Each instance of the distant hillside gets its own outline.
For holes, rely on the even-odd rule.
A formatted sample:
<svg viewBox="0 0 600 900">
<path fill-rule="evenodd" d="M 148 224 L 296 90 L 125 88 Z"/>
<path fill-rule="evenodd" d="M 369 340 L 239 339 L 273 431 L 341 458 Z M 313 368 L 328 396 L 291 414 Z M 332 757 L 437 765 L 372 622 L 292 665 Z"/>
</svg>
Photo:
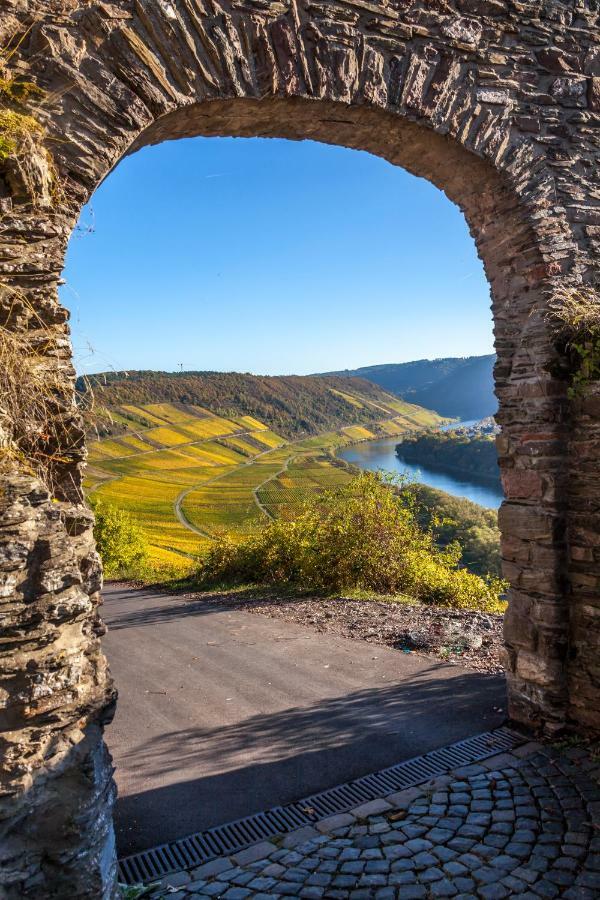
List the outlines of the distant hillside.
<svg viewBox="0 0 600 900">
<path fill-rule="evenodd" d="M 164 403 L 199 407 L 219 416 L 230 417 L 249 415 L 264 423 L 275 432 L 289 439 L 335 430 L 348 425 L 368 425 L 401 416 L 410 426 L 435 425 L 439 419 L 436 415 L 390 394 L 377 385 L 363 379 L 332 376 L 258 376 L 237 373 L 197 372 L 170 373 L 150 371 L 104 373 L 77 380 L 80 393 L 93 390 L 96 422 L 101 434 L 120 433 L 118 415 L 112 423 L 104 411 L 118 411 L 124 407 Z M 132 410 L 124 410 L 129 417 Z"/>
<path fill-rule="evenodd" d="M 415 361 L 406 363 L 380 365 L 332 373 L 325 373 L 327 377 L 338 376 L 360 377 L 376 384 L 385 390 L 421 406 L 434 410 L 444 416 L 457 417 L 464 420 L 479 419 L 496 414 L 497 402 L 493 389 L 493 370 L 495 355 L 486 356 Z"/>
</svg>

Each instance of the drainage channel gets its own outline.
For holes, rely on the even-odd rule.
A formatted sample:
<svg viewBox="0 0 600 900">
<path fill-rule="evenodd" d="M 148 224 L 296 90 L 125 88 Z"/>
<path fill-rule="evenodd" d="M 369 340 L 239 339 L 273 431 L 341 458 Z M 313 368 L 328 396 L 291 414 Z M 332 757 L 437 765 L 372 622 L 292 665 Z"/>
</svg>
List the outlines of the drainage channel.
<svg viewBox="0 0 600 900">
<path fill-rule="evenodd" d="M 200 865 L 218 856 L 233 854 L 259 841 L 283 835 L 332 815 L 346 811 L 365 802 L 420 784 L 455 768 L 471 764 L 497 754 L 509 751 L 524 742 L 523 736 L 503 727 L 405 761 L 391 767 L 308 797 L 284 807 L 277 807 L 123 858 L 119 862 L 120 882 L 129 885 L 151 881 L 172 873 Z"/>
</svg>

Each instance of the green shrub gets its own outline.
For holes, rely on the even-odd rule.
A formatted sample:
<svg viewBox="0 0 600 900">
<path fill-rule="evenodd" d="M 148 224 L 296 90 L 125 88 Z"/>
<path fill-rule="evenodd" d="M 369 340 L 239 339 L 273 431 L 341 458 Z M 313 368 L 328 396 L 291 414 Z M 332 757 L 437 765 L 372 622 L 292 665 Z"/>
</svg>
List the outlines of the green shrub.
<svg viewBox="0 0 600 900">
<path fill-rule="evenodd" d="M 417 520 L 423 528 L 433 530 L 437 544 L 443 548 L 453 542 L 458 542 L 462 549 L 461 564 L 474 573 L 485 577 L 486 575 L 500 577 L 501 571 L 500 536 L 497 511 L 480 506 L 465 498 L 454 496 L 420 483 L 406 487 L 414 493 L 417 504 Z"/>
<path fill-rule="evenodd" d="M 148 547 L 144 533 L 127 512 L 114 506 L 92 499 L 92 505 L 95 515 L 94 535 L 103 564 L 105 576 L 111 578 L 135 577 L 143 574 L 148 562 Z"/>
<path fill-rule="evenodd" d="M 248 583 L 288 585 L 322 593 L 333 593 L 359 589 L 389 595 L 404 594 L 421 601 L 460 608 L 476 608 L 496 612 L 504 608 L 499 596 L 504 584 L 497 579 L 484 579 L 459 567 L 461 549 L 455 542 L 442 549 L 436 546 L 432 532 L 419 527 L 413 495 L 409 492 L 394 490 L 395 484 L 378 474 L 363 471 L 345 487 L 324 493 L 306 503 L 295 518 L 289 521 L 277 520 L 266 525 L 256 534 L 236 540 L 235 536 L 223 534 L 209 550 L 195 577 L 201 588 Z"/>
</svg>

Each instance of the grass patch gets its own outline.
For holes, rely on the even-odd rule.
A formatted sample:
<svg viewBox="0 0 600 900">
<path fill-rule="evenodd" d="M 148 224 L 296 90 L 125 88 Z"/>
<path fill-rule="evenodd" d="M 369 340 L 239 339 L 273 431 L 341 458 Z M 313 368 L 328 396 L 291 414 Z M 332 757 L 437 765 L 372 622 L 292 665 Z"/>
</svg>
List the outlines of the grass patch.
<svg viewBox="0 0 600 900">
<path fill-rule="evenodd" d="M 343 429 L 345 435 L 352 441 L 359 441 L 372 439 L 376 436 L 373 432 L 362 426 L 351 426 Z"/>
</svg>

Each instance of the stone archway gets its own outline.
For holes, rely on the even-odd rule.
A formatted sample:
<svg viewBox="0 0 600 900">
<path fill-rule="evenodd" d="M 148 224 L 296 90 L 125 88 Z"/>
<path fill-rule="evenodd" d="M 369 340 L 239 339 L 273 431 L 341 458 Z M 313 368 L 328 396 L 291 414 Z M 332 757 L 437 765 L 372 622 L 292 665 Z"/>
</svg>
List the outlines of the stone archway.
<svg viewBox="0 0 600 900">
<path fill-rule="evenodd" d="M 600 104 L 598 14 L 591 3 L 478 0 L 119 0 L 1 0 L 0 45 L 16 48 L 6 63 L 12 75 L 25 75 L 45 92 L 34 113 L 45 128 L 22 135 L 21 150 L 0 160 L 0 268 L 4 330 L 21 337 L 53 387 L 53 409 L 62 426 L 53 455 L 54 499 L 22 460 L 4 466 L 0 507 L 1 599 L 6 636 L 2 648 L 2 698 L 6 705 L 2 811 L 6 896 L 111 897 L 114 891 L 113 784 L 101 732 L 115 698 L 100 647 L 100 568 L 93 544 L 90 514 L 82 504 L 80 467 L 85 457 L 83 430 L 74 407 L 67 316 L 56 295 L 67 241 L 83 202 L 122 156 L 147 143 L 200 134 L 310 138 L 371 151 L 432 181 L 464 210 L 492 287 L 497 354 L 496 383 L 503 434 L 497 443 L 506 497 L 501 513 L 505 570 L 512 587 L 506 626 L 510 712 L 515 721 L 551 732 L 567 724 L 598 727 L 598 504 L 599 400 L 592 387 L 577 403 L 567 400 L 568 379 L 546 318 L 549 300 L 557 291 L 594 283 L 594 255 L 600 243 L 600 218 L 594 184 Z"/>
</svg>

